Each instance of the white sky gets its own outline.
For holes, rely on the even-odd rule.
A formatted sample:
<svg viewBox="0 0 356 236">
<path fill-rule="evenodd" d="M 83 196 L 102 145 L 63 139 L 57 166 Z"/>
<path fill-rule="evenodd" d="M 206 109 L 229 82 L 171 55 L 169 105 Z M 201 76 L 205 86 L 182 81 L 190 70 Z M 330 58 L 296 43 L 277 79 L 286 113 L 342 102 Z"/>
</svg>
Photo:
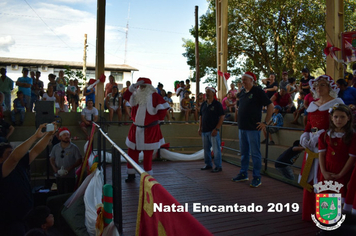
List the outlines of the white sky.
<svg viewBox="0 0 356 236">
<path fill-rule="evenodd" d="M 134 81 L 141 76 L 149 77 L 155 86 L 160 82 L 164 84 L 166 90 L 173 90 L 173 84 L 175 80 L 184 80 L 189 77 L 190 72 L 185 59 L 182 55 L 184 51 L 182 38 L 194 39 L 189 33 L 189 29 L 195 24 L 194 7 L 199 5 L 199 16 L 205 14 L 208 4 L 206 0 L 157 0 L 153 1 L 143 0 L 106 0 L 106 6 L 105 64 L 123 64 L 125 55 L 125 30 L 129 13 L 129 25 L 126 63 L 140 70 L 134 73 Z M 0 56 L 5 57 L 27 58 L 72 61 L 83 61 L 84 34 L 88 35 L 88 46 L 87 62 L 95 62 L 96 28 L 96 18 L 97 0 L 53 0 L 49 1 L 31 0 L 1 0 L 0 5 Z"/>
</svg>

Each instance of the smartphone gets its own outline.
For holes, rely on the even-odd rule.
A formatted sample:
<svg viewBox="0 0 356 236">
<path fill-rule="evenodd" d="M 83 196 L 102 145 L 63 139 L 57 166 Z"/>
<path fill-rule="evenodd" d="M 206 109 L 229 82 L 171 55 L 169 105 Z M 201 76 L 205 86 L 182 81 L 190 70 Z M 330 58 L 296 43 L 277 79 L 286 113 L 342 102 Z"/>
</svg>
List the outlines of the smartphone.
<svg viewBox="0 0 356 236">
<path fill-rule="evenodd" d="M 50 123 L 46 125 L 46 132 L 54 131 L 54 125 L 51 123 Z"/>
</svg>

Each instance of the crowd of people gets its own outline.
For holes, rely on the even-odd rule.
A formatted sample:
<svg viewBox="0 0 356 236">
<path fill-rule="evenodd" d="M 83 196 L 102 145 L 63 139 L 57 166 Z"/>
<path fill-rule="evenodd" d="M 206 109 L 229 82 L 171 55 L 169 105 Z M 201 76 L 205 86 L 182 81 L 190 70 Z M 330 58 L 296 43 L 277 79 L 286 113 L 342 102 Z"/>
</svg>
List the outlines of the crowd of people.
<svg viewBox="0 0 356 236">
<path fill-rule="evenodd" d="M 301 71 L 302 77 L 298 86 L 295 78 L 288 78 L 288 73 L 283 71 L 279 85 L 273 72 L 262 82 L 265 87 L 257 85 L 256 75 L 251 72 L 244 73 L 239 82 L 231 84 L 226 96 L 219 101 L 216 96 L 216 89 L 212 87 L 205 87 L 205 94 L 199 93 L 195 98 L 191 96 L 190 81 L 180 81 L 176 93 L 180 101 L 180 105 L 186 124 L 193 113 L 195 122 L 199 124 L 198 133 L 202 138 L 205 166 L 200 170 L 216 173 L 223 171 L 222 165 L 220 129 L 227 114 L 235 114 L 235 120 L 239 127 L 239 141 L 241 156 L 241 168 L 236 177 L 231 180 L 235 182 L 248 181 L 250 156 L 253 164 L 251 187 L 257 188 L 262 184 L 261 177 L 262 157 L 259 145 L 266 143 L 268 129 L 270 144 L 274 144 L 272 134 L 277 132 L 284 125 L 283 114 L 292 112 L 294 116 L 292 123 L 297 124 L 299 116 L 304 116 L 305 132 L 293 145 L 280 156 L 279 161 L 286 160 L 285 164 L 293 164 L 292 159 L 306 149 L 298 182 L 304 189 L 302 216 L 304 220 L 310 220 L 315 208 L 315 195 L 312 189 L 312 185 L 322 180 L 332 180 L 344 184 L 341 192 L 345 211 L 356 211 L 356 158 L 356 133 L 354 133 L 354 119 L 356 99 L 355 79 L 345 72 L 345 77 L 335 81 L 329 75 L 323 75 L 316 78 L 310 76 L 308 68 Z M 75 183 L 75 169 L 82 164 L 82 156 L 77 146 L 71 142 L 71 132 L 63 126 L 58 131 L 56 125 L 53 131 L 43 132 L 44 124 L 40 125 L 35 134 L 16 148 L 12 148 L 7 140 L 15 128 L 3 120 L 2 112 L 10 107 L 13 84 L 6 74 L 6 69 L 1 69 L 0 95 L 2 99 L 0 141 L 0 196 L 7 201 L 0 201 L 3 212 L 13 212 L 9 214 L 0 214 L 0 231 L 24 233 L 26 229 L 26 216 L 41 213 L 41 221 L 37 224 L 39 228 L 47 229 L 53 225 L 53 218 L 47 208 L 34 209 L 27 171 L 31 163 L 52 139 L 53 146 L 50 156 L 50 163 L 55 174 L 59 193 L 65 193 L 73 191 Z M 125 88 L 120 92 L 114 77 L 110 76 L 105 88 L 105 108 L 109 113 L 109 120 L 113 121 L 114 113 L 120 122 L 123 114 L 132 122 L 126 141 L 129 156 L 137 163 L 140 151 L 144 153 L 144 170 L 152 175 L 152 158 L 153 150 L 158 149 L 165 143 L 159 124 L 166 117 L 168 121 L 175 120 L 173 109 L 172 91 L 166 92 L 160 82 L 156 89 L 149 78 L 140 78 L 133 84 L 127 82 Z M 50 80 L 45 93 L 43 83 L 39 80 L 41 72 L 30 72 L 32 78 L 27 77 L 29 71 L 24 67 L 22 77 L 17 80 L 18 91 L 11 114 L 12 121 L 15 122 L 15 114 L 20 113 L 20 123 L 24 121 L 24 114 L 35 109 L 34 104 L 40 100 L 55 102 L 59 112 L 65 111 L 67 104 L 75 112 L 80 98 L 80 88 L 77 81 L 71 81 L 67 84 L 62 70 L 56 80 L 53 74 L 48 75 Z M 86 105 L 81 114 L 80 126 L 88 139 L 87 128 L 91 126 L 91 121 L 98 121 L 98 111 L 95 107 L 95 87 L 91 86 L 95 81 L 91 79 L 83 90 L 83 94 L 86 98 Z M 287 178 L 294 179 L 293 172 L 287 165 L 279 163 L 275 165 Z M 136 176 L 132 166 L 127 164 L 127 182 L 133 182 Z M 297 106 L 294 105 L 294 98 L 298 93 Z M 7 209 L 19 202 L 16 209 Z M 261 131 L 266 138 L 261 142 Z M 11 188 L 15 183 L 20 188 Z M 262 122 L 263 112 L 267 114 Z"/>
</svg>

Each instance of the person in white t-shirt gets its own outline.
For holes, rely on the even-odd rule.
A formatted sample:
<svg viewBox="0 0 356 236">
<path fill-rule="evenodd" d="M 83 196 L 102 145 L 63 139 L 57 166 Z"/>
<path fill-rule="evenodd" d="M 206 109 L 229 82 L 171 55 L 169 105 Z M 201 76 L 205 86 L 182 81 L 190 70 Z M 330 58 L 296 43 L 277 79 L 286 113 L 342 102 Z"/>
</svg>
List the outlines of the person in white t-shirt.
<svg viewBox="0 0 356 236">
<path fill-rule="evenodd" d="M 180 99 L 180 103 L 181 104 L 182 99 L 183 101 L 185 90 L 185 86 L 184 81 L 180 81 L 180 87 L 176 90 L 176 94 Z M 182 108 L 182 106 L 180 104 L 180 108 L 181 110 Z"/>
<path fill-rule="evenodd" d="M 92 123 L 92 121 L 97 122 L 98 118 L 98 111 L 93 105 L 93 101 L 89 99 L 86 103 L 86 107 L 82 110 L 81 114 L 81 118 L 82 122 L 81 121 L 80 126 L 82 130 L 85 134 L 87 139 L 89 139 L 89 135 L 87 129 L 89 127 L 91 127 Z"/>
<path fill-rule="evenodd" d="M 49 85 L 48 86 L 47 92 L 43 94 L 42 102 L 43 101 L 53 101 L 55 104 L 56 111 L 56 115 L 58 114 L 59 110 L 60 106 L 59 108 L 59 103 L 56 101 L 59 101 L 59 98 L 54 90 L 53 86 Z"/>
</svg>

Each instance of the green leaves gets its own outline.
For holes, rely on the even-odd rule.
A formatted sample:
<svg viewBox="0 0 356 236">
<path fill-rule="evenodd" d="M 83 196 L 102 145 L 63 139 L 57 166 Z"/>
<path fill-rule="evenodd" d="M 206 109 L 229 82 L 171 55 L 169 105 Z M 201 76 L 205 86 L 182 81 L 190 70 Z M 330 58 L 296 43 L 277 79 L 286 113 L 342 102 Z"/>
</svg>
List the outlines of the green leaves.
<svg viewBox="0 0 356 236">
<path fill-rule="evenodd" d="M 326 47 L 325 16 L 326 9 L 325 0 L 242 0 L 229 0 L 228 19 L 228 71 L 237 77 L 247 70 L 251 70 L 257 75 L 267 76 L 271 72 L 276 72 L 278 82 L 283 71 L 289 71 L 289 77 L 300 77 L 300 70 L 306 66 L 310 71 L 325 70 L 326 64 L 326 58 L 322 50 Z M 200 17 L 200 26 L 199 30 L 200 38 L 200 77 L 215 73 L 216 81 L 216 35 L 215 0 L 209 0 L 210 6 L 206 14 Z M 345 31 L 353 31 L 356 24 L 355 0 L 345 1 Z M 195 67 L 195 46 L 192 40 L 183 40 L 186 51 L 183 55 L 187 58 L 187 63 L 194 71 Z M 194 28 L 189 31 L 194 35 Z M 212 78 L 205 82 L 211 82 Z"/>
</svg>

